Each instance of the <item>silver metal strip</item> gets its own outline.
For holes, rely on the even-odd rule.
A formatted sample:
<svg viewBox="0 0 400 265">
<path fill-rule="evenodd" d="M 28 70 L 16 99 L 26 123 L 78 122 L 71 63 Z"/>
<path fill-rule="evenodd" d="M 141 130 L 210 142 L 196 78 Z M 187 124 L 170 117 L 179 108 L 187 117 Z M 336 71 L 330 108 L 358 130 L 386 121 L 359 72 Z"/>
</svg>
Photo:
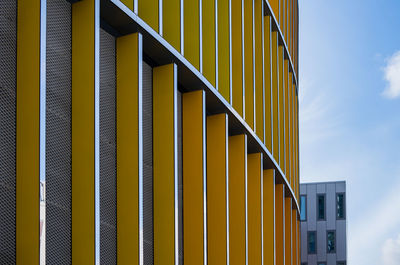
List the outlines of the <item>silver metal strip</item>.
<svg viewBox="0 0 400 265">
<path fill-rule="evenodd" d="M 39 141 L 39 186 L 39 192 L 42 192 L 39 197 L 39 224 L 40 222 L 40 216 L 43 216 L 42 240 L 39 239 L 39 246 L 40 250 L 39 259 L 39 264 L 46 264 L 46 206 L 45 185 L 43 185 L 43 191 L 42 188 L 41 182 L 45 183 L 46 179 L 46 45 L 47 31 L 46 33 L 47 17 L 47 0 L 41 0 L 40 3 L 40 86 L 40 99 L 39 134 L 40 132 Z M 40 204 L 42 198 L 45 206 L 42 208 Z M 41 227 L 38 227 L 39 232 Z M 43 241 L 43 247 L 41 246 Z"/>
<path fill-rule="evenodd" d="M 183 57 L 184 55 L 184 0 L 180 0 L 180 31 L 181 29 L 180 36 L 180 45 L 181 47 L 180 52 Z"/>
<path fill-rule="evenodd" d="M 218 52 L 218 0 L 215 0 L 215 22 L 215 87 L 217 91 L 219 88 L 219 84 L 218 71 L 219 67 Z"/>
<path fill-rule="evenodd" d="M 272 37 L 271 18 L 272 17 L 268 16 L 267 17 L 269 21 L 269 28 L 267 29 L 269 32 L 269 59 L 270 57 L 269 64 L 269 73 L 270 77 L 269 88 L 271 97 L 270 98 L 270 111 L 271 129 L 271 153 L 273 152 L 274 146 L 274 132 L 273 111 L 273 91 L 272 72 L 272 62 L 273 64 L 272 55 Z"/>
<path fill-rule="evenodd" d="M 144 247 L 143 224 L 143 41 L 142 34 L 138 32 L 138 95 L 138 169 L 139 203 L 139 257 L 139 264 L 142 265 L 144 264 Z"/>
<path fill-rule="evenodd" d="M 266 144 L 266 128 L 265 105 L 266 105 L 265 102 L 265 55 L 264 30 L 264 5 L 262 2 L 261 7 L 261 24 L 262 32 L 261 30 L 262 52 L 262 85 L 263 93 L 262 91 L 263 99 L 263 142 L 265 146 Z"/>
<path fill-rule="evenodd" d="M 262 263 L 260 264 L 264 265 L 264 228 L 263 224 L 264 220 L 264 215 L 263 206 L 264 208 L 263 200 L 264 196 L 263 198 L 263 154 L 261 153 L 260 174 L 261 178 L 260 179 L 260 194 L 261 194 L 260 198 L 261 208 L 261 255 Z"/>
<path fill-rule="evenodd" d="M 162 36 L 163 36 L 163 0 L 159 0 L 159 35 Z"/>
<path fill-rule="evenodd" d="M 245 121 L 246 119 L 246 110 L 245 112 L 246 106 L 245 102 L 246 104 L 245 98 L 246 100 L 245 91 L 246 90 L 245 83 L 245 46 L 244 39 L 245 37 L 244 32 L 245 28 L 244 26 L 245 22 L 244 17 L 244 0 L 242 0 L 241 3 L 241 22 L 242 20 L 241 27 L 241 31 L 242 39 L 241 37 L 242 51 L 242 102 L 243 114 L 242 116 Z"/>
<path fill-rule="evenodd" d="M 226 174 L 225 179 L 226 177 L 226 236 L 226 255 L 227 265 L 229 265 L 230 261 L 229 256 L 230 256 L 229 247 L 230 246 L 229 241 L 230 236 L 229 231 L 229 156 L 229 149 L 228 151 L 229 145 L 228 119 L 228 115 L 226 113 L 225 115 L 225 136 L 226 134 L 225 141 L 225 163 L 226 171 L 225 169 Z"/>
<path fill-rule="evenodd" d="M 276 193 L 275 189 L 276 181 L 276 173 L 274 169 L 273 172 L 273 209 L 273 232 L 274 230 L 273 237 L 273 245 L 275 250 L 276 248 L 276 211 L 276 206 L 275 208 L 276 202 Z M 273 265 L 277 264 L 276 263 L 276 251 L 273 251 Z"/>
<path fill-rule="evenodd" d="M 95 263 L 98 265 L 100 264 L 100 69 L 99 71 L 100 61 L 100 0 L 94 0 L 94 35 L 95 41 L 94 58 L 94 86 L 95 84 L 94 91 L 94 126 L 95 124 L 94 132 L 95 136 L 94 143 L 94 151 L 95 155 L 94 160 L 94 168 L 95 174 L 94 178 L 95 190 L 94 195 L 95 193 Z"/>
<path fill-rule="evenodd" d="M 136 14 L 138 14 L 138 1 L 140 0 L 133 0 L 134 2 L 134 11 L 132 11 Z"/>
<path fill-rule="evenodd" d="M 178 169 L 179 171 L 178 164 L 178 101 L 177 103 L 178 97 L 178 84 L 177 73 L 178 69 L 176 63 L 173 66 L 173 70 L 174 80 L 173 78 L 174 86 L 174 92 L 173 90 L 174 96 L 174 124 L 174 165 L 174 193 L 175 199 L 174 197 L 175 209 L 175 247 L 175 265 L 179 265 L 179 227 L 178 213 L 179 209 L 178 206 Z"/>
<path fill-rule="evenodd" d="M 256 118 L 257 114 L 256 109 L 256 76 L 255 74 L 256 70 L 255 63 L 256 65 L 255 58 L 256 58 L 255 55 L 255 23 L 254 8 L 255 8 L 254 4 L 254 0 L 252 0 L 252 44 L 253 70 L 253 122 L 254 132 L 256 132 L 257 125 L 256 122 L 257 119 Z"/>
<path fill-rule="evenodd" d="M 206 95 L 204 90 L 202 90 L 202 98 L 203 102 L 202 111 L 202 134 L 203 155 L 202 153 L 203 159 L 203 227 L 203 239 L 204 243 L 203 247 L 204 255 L 204 265 L 207 265 L 208 261 L 207 240 L 207 189 L 207 152 L 206 145 L 207 147 L 206 136 L 207 133 L 206 128 Z"/>
<path fill-rule="evenodd" d="M 229 103 L 232 107 L 233 100 L 232 102 L 233 95 L 232 90 L 232 10 L 231 12 L 232 6 L 232 0 L 229 0 Z"/>
<path fill-rule="evenodd" d="M 247 171 L 248 173 L 247 162 L 247 135 L 243 135 L 245 136 L 244 146 L 245 166 L 245 210 L 245 245 L 246 261 L 246 265 L 248 265 L 248 176 Z"/>
<path fill-rule="evenodd" d="M 202 21 L 203 23 L 202 14 L 202 0 L 199 0 L 199 65 L 200 73 L 203 74 L 203 34 L 202 29 L 203 31 Z"/>
</svg>

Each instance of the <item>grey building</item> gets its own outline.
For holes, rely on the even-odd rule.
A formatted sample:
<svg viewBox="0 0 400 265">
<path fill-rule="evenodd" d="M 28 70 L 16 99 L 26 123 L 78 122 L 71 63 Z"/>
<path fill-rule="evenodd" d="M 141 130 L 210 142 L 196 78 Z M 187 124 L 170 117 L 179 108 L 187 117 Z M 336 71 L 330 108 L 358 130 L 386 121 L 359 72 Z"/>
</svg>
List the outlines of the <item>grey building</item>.
<svg viewBox="0 0 400 265">
<path fill-rule="evenodd" d="M 347 232 L 346 203 L 346 185 L 345 181 L 337 181 L 339 182 L 305 183 L 300 185 L 300 207 L 301 213 L 300 217 L 301 223 L 301 265 L 346 265 L 347 261 L 347 242 L 346 238 Z"/>
</svg>

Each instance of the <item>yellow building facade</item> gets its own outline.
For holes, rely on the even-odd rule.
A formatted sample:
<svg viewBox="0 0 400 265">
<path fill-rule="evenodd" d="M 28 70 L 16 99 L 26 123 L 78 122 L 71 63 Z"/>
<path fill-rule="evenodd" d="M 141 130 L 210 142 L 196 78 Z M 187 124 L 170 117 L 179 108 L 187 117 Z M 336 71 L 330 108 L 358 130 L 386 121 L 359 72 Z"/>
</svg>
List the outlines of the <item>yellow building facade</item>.
<svg viewBox="0 0 400 265">
<path fill-rule="evenodd" d="M 134 264 L 149 265 L 208 264 L 212 265 L 231 264 L 299 265 L 300 244 L 299 235 L 298 46 L 298 0 L 43 0 L 2 0 L 0 6 L 0 105 L 2 157 L 0 164 L 0 264 Z"/>
</svg>

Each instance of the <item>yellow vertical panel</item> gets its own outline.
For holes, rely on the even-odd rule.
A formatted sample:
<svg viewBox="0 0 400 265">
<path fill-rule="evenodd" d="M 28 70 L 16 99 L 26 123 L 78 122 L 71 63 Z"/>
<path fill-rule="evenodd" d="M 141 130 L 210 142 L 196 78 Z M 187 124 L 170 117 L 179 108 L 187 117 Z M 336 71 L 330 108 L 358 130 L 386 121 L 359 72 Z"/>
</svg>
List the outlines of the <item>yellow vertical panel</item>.
<svg viewBox="0 0 400 265">
<path fill-rule="evenodd" d="M 151 28 L 157 32 L 158 32 L 159 28 L 159 0 L 137 0 L 138 2 L 138 13 L 139 17 L 147 23 Z"/>
<path fill-rule="evenodd" d="M 175 166 L 175 141 L 177 132 L 173 129 L 176 122 L 174 116 L 174 106 L 176 98 L 176 89 L 177 81 L 175 77 L 176 66 L 173 64 L 166 65 L 153 68 L 153 209 L 154 231 L 154 264 L 163 264 L 170 265 L 174 264 L 175 257 L 174 252 L 175 241 L 174 237 L 175 231 L 175 207 L 174 202 L 175 192 L 175 175 L 177 174 Z"/>
<path fill-rule="evenodd" d="M 182 110 L 183 168 L 183 237 L 183 247 L 185 251 L 184 259 L 184 263 L 189 264 L 196 264 L 201 265 L 204 261 L 203 253 L 204 234 L 203 229 L 204 225 L 203 206 L 203 180 L 205 171 L 203 169 L 204 162 L 203 155 L 205 151 L 203 147 L 203 132 L 205 132 L 205 128 L 203 128 L 203 116 L 205 116 L 205 105 L 204 107 L 205 93 L 202 89 L 192 92 L 184 93 L 182 99 Z"/>
<path fill-rule="evenodd" d="M 293 147 L 293 131 L 294 127 L 293 122 L 293 83 L 293 78 L 292 80 L 293 74 L 289 72 L 288 91 L 288 102 L 287 104 L 288 108 L 287 108 L 289 128 L 288 136 L 289 142 L 288 147 L 289 145 L 289 169 L 292 188 L 295 192 L 294 187 L 296 187 L 296 179 L 294 174 L 293 161 L 293 156 L 294 152 Z"/>
<path fill-rule="evenodd" d="M 269 3 L 271 7 L 275 17 L 277 20 L 279 24 L 279 10 L 280 0 L 268 0 Z"/>
<path fill-rule="evenodd" d="M 295 114 L 296 112 L 295 121 L 296 122 L 295 127 L 296 131 L 295 131 L 296 151 L 295 149 L 296 159 L 295 158 L 296 163 L 297 181 L 299 181 L 299 130 L 299 121 L 298 104 L 298 98 L 296 95 L 295 106 Z M 296 190 L 299 192 L 299 189 Z"/>
<path fill-rule="evenodd" d="M 263 33 L 262 28 L 264 16 L 263 13 L 263 0 L 254 0 L 254 28 L 255 36 L 254 34 L 255 48 L 255 90 L 256 120 L 256 133 L 263 143 L 264 141 L 264 110 L 263 77 L 263 45 Z"/>
<path fill-rule="evenodd" d="M 132 11 L 134 10 L 134 1 L 140 1 L 138 0 L 119 0 Z M 142 1 L 144 0 L 140 0 Z"/>
<path fill-rule="evenodd" d="M 39 264 L 39 161 L 39 150 L 40 146 L 39 137 L 40 109 L 40 1 L 26 1 L 18 0 L 17 23 L 17 63 L 16 120 L 16 260 L 17 264 Z"/>
<path fill-rule="evenodd" d="M 184 55 L 187 60 L 196 68 L 200 71 L 200 25 L 199 0 L 184 0 Z"/>
<path fill-rule="evenodd" d="M 292 201 L 291 197 L 285 197 L 285 265 L 291 265 L 292 263 L 292 243 L 291 245 L 292 239 L 292 230 L 291 232 L 292 226 Z"/>
<path fill-rule="evenodd" d="M 262 153 L 256 153 L 252 154 L 249 154 L 247 158 L 248 166 L 248 211 L 248 264 L 257 265 L 262 265 L 262 231 L 261 229 L 262 225 L 261 220 L 262 222 L 261 215 L 262 211 L 261 206 L 261 180 L 263 176 L 262 165 Z"/>
<path fill-rule="evenodd" d="M 245 120 L 248 125 L 254 130 L 254 89 L 253 76 L 253 39 L 253 1 L 244 1 L 244 44 L 245 82 Z"/>
<path fill-rule="evenodd" d="M 242 265 L 246 263 L 246 214 L 245 195 L 246 167 L 246 158 L 247 154 L 246 145 L 246 135 L 229 136 L 229 243 L 230 265 Z"/>
<path fill-rule="evenodd" d="M 202 20 L 203 26 L 202 24 L 203 58 L 203 74 L 211 84 L 215 87 L 216 85 L 216 38 L 215 40 L 216 35 L 215 28 L 216 30 L 215 17 L 215 0 L 202 0 Z"/>
<path fill-rule="evenodd" d="M 229 25 L 229 4 L 230 0 L 218 0 L 218 5 L 217 9 L 218 15 L 218 89 L 220 94 L 230 103 L 230 62 Z"/>
<path fill-rule="evenodd" d="M 276 265 L 285 265 L 285 242 L 284 238 L 285 234 L 285 210 L 284 212 L 285 206 L 285 199 L 284 195 L 285 191 L 284 190 L 285 188 L 283 184 L 276 184 L 275 187 L 275 231 L 276 253 L 275 251 L 276 259 Z"/>
<path fill-rule="evenodd" d="M 228 156 L 227 152 L 228 148 L 227 127 L 227 114 L 220 114 L 207 117 L 207 198 L 207 215 L 208 263 L 210 265 L 218 265 L 227 263 L 227 189 L 227 162 Z"/>
<path fill-rule="evenodd" d="M 117 245 L 117 258 L 119 264 L 131 264 L 137 262 L 139 257 L 138 252 L 139 233 L 138 228 L 138 207 L 139 203 L 138 198 L 138 176 L 139 162 L 138 152 L 139 126 L 138 111 L 139 107 L 138 103 L 139 97 L 138 93 L 139 69 L 139 34 L 131 34 L 117 38 L 116 45 L 116 93 L 117 99 L 116 103 L 117 113 L 116 121 L 117 131 L 116 135 L 117 139 Z"/>
<path fill-rule="evenodd" d="M 263 170 L 263 215 L 264 249 L 264 264 L 275 264 L 275 173 L 273 169 Z"/>
<path fill-rule="evenodd" d="M 272 57 L 271 55 L 272 61 L 271 65 L 272 67 L 272 107 L 273 115 L 272 121 L 273 121 L 272 125 L 273 129 L 273 156 L 275 160 L 279 163 L 279 147 L 280 143 L 279 138 L 280 137 L 279 132 L 279 81 L 280 83 L 279 76 L 280 72 L 279 71 L 279 67 L 280 63 L 278 60 L 278 33 L 274 30 L 271 37 L 272 43 L 271 48 L 272 46 Z"/>
<path fill-rule="evenodd" d="M 163 38 L 173 46 L 176 50 L 180 52 L 181 50 L 181 11 L 180 12 L 181 7 L 180 0 L 162 0 L 163 7 L 162 8 L 163 13 L 162 18 L 163 16 Z M 148 1 L 146 0 L 139 0 L 142 1 Z"/>
<path fill-rule="evenodd" d="M 293 20 L 292 13 L 293 0 L 288 0 L 288 34 L 287 43 L 289 51 L 289 52 L 292 58 L 292 35 L 293 31 L 292 27 L 293 23 L 292 24 Z"/>
<path fill-rule="evenodd" d="M 73 4 L 72 7 L 72 264 L 94 264 L 95 260 L 94 254 L 95 250 L 94 201 L 94 144 L 95 140 L 94 123 L 94 94 L 95 86 L 94 82 L 95 68 L 94 64 L 95 58 L 95 43 L 94 38 L 95 34 L 94 27 L 95 0 L 85 0 Z"/>
<path fill-rule="evenodd" d="M 289 90 L 289 84 L 288 82 L 290 73 L 289 72 L 289 62 L 288 60 L 284 60 L 284 91 L 283 93 L 284 97 L 283 102 L 284 100 L 284 125 L 285 131 L 284 129 L 285 149 L 285 167 L 284 172 L 285 170 L 286 177 L 289 182 L 290 185 L 291 183 L 291 177 L 289 165 L 290 161 L 289 156 L 290 156 L 289 141 L 289 133 L 290 129 L 289 124 L 289 115 L 288 106 L 289 102 L 288 98 Z"/>
<path fill-rule="evenodd" d="M 292 244 L 292 253 L 291 251 L 292 263 L 294 265 L 298 265 L 297 254 L 298 256 L 297 243 L 297 211 L 296 209 L 292 209 L 292 234 L 291 240 Z"/>
<path fill-rule="evenodd" d="M 264 19 L 264 96 L 265 112 L 264 116 L 265 120 L 265 145 L 272 154 L 272 141 L 273 137 L 272 124 L 273 123 L 272 116 L 273 107 L 272 100 L 272 61 L 271 44 L 272 46 L 271 37 L 271 16 L 265 16 Z"/>
<path fill-rule="evenodd" d="M 243 68 L 242 45 L 242 5 L 241 1 L 237 0 L 231 0 L 231 28 L 232 35 L 231 39 L 232 43 L 232 92 L 231 98 L 233 107 L 242 117 L 244 113 L 243 104 Z"/>
<path fill-rule="evenodd" d="M 281 0 L 281 16 L 280 25 L 281 31 L 283 35 L 283 38 L 286 42 L 286 36 L 287 18 L 287 0 Z"/>
<path fill-rule="evenodd" d="M 284 49 L 282 45 L 278 47 L 278 49 L 279 81 L 279 90 L 278 94 L 279 102 L 279 164 L 281 168 L 284 172 L 284 174 L 286 174 L 285 167 L 285 140 L 284 136 L 285 128 L 285 122 L 284 124 L 285 115 L 284 111 L 285 111 L 284 99 L 285 95 L 285 82 L 284 84 L 285 76 L 288 74 L 284 72 Z"/>
</svg>

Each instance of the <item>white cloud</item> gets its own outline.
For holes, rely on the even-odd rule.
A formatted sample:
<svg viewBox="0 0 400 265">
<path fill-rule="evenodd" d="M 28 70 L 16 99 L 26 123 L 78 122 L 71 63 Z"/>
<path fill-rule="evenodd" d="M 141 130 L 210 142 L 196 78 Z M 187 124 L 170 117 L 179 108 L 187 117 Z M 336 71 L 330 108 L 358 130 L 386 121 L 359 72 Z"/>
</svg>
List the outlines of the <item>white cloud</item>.
<svg viewBox="0 0 400 265">
<path fill-rule="evenodd" d="M 400 97 L 400 51 L 396 51 L 387 61 L 387 64 L 384 69 L 384 78 L 388 83 L 387 87 L 385 89 L 382 94 L 386 97 L 390 99 L 394 99 L 395 98 Z"/>
<path fill-rule="evenodd" d="M 400 233 L 397 238 L 398 239 L 393 239 L 391 238 L 387 239 L 383 245 L 382 250 L 382 256 L 383 264 L 386 265 L 400 265 Z"/>
</svg>

